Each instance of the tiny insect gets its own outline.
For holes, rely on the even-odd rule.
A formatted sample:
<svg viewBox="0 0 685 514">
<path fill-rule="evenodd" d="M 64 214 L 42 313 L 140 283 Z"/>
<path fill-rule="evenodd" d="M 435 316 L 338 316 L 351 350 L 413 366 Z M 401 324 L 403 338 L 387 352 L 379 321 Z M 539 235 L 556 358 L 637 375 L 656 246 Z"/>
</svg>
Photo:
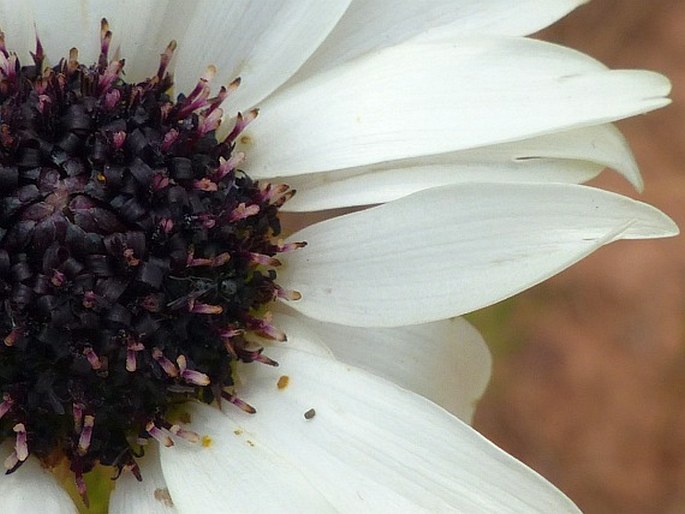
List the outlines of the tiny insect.
<svg viewBox="0 0 685 514">
<path fill-rule="evenodd" d="M 315 417 L 316 413 L 315 409 L 313 408 L 310 409 L 304 413 L 304 418 L 308 420 L 309 420 Z"/>
</svg>

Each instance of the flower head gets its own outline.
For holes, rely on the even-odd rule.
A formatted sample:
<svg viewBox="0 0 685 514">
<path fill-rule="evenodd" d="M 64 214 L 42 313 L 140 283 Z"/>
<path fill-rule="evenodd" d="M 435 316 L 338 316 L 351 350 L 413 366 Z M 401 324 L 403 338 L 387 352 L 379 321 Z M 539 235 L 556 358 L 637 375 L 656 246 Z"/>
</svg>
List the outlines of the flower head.
<svg viewBox="0 0 685 514">
<path fill-rule="evenodd" d="M 390 382 L 419 392 L 467 420 L 488 378 L 489 358 L 478 335 L 461 319 L 448 319 L 502 299 L 544 279 L 614 239 L 668 236 L 677 230 L 658 210 L 627 198 L 574 184 L 612 164 L 639 186 L 639 176 L 620 134 L 607 122 L 664 105 L 668 84 L 661 76 L 644 72 L 610 73 L 590 59 L 559 47 L 516 37 L 552 21 L 577 3 L 559 0 L 525 15 L 497 2 L 480 12 L 475 3 L 433 2 L 420 12 L 406 2 L 384 18 L 384 2 L 298 2 L 171 4 L 151 18 L 137 17 L 116 53 L 106 18 L 100 22 L 98 51 L 87 65 L 88 47 L 72 48 L 65 29 L 96 13 L 114 19 L 127 11 L 63 2 L 64 19 L 49 21 L 41 9 L 31 13 L 41 34 L 29 65 L 0 40 L 0 327 L 5 344 L 0 353 L 0 427 L 8 450 L 7 477 L 0 483 L 25 510 L 33 499 L 23 494 L 36 484 L 49 484 L 52 502 L 72 509 L 34 459 L 49 467 L 66 460 L 82 499 L 87 500 L 86 474 L 97 464 L 112 466 L 117 479 L 110 512 L 162 511 L 315 512 L 358 510 L 535 509 L 574 510 L 562 494 L 431 402 Z M 390 203 L 318 223 L 282 240 L 279 211 L 324 209 Z M 142 71 L 149 58 L 137 52 L 156 42 L 156 31 L 142 23 L 171 23 L 155 73 Z M 152 1 L 136 8 L 153 11 L 158 5 Z"/>
<path fill-rule="evenodd" d="M 32 454 L 44 462 L 64 455 L 86 502 L 83 476 L 98 464 L 137 471 L 135 439 L 153 439 L 172 447 L 171 434 L 197 440 L 197 436 L 168 420 L 173 406 L 192 398 L 208 403 L 237 396 L 225 390 L 233 386 L 231 363 L 256 361 L 277 366 L 247 339 L 249 333 L 281 339 L 260 310 L 285 291 L 275 283 L 280 227 L 276 209 L 290 196 L 288 188 L 256 183 L 232 165 L 234 142 L 253 116 L 240 116 L 227 136 L 218 142 L 215 133 L 223 113 L 219 106 L 229 91 L 222 87 L 217 97 L 210 97 L 209 71 L 189 94 L 173 102 L 167 94 L 173 82 L 166 70 L 176 44 L 172 42 L 162 55 L 156 76 L 132 85 L 121 80 L 124 62 L 108 56 L 112 34 L 105 19 L 101 23 L 101 52 L 96 65 L 80 65 L 76 51 L 53 67 L 47 67 L 39 39 L 29 67 L 6 49 L 1 54 L 14 65 L 3 73 L 0 97 L 2 184 L 0 215 L 3 238 L 0 253 L 4 315 L 0 321 L 5 338 L 4 423 L 16 432 L 15 451 L 6 462 L 7 471 L 15 472 Z"/>
</svg>

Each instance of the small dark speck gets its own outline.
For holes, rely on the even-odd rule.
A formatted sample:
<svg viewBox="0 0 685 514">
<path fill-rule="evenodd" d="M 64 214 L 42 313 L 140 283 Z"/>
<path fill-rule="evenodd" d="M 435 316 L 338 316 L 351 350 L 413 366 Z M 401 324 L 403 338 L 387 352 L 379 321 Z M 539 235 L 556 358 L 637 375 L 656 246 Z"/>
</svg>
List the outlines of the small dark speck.
<svg viewBox="0 0 685 514">
<path fill-rule="evenodd" d="M 310 409 L 304 413 L 304 418 L 308 420 L 309 420 L 315 417 L 316 413 L 315 409 L 313 408 Z"/>
</svg>

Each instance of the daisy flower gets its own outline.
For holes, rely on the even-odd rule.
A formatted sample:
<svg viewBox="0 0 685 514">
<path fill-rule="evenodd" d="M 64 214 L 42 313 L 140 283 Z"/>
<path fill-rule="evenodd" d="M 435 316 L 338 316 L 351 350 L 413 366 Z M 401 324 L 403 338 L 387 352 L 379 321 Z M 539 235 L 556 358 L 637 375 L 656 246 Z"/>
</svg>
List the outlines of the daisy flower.
<svg viewBox="0 0 685 514">
<path fill-rule="evenodd" d="M 663 76 L 645 71 L 612 71 L 572 50 L 523 37 L 555 21 L 582 2 L 574 0 L 408 1 L 356 0 L 64 2 L 0 2 L 0 288 L 1 301 L 0 419 L 7 474 L 0 481 L 3 512 L 76 512 L 76 507 L 49 470 L 68 469 L 84 504 L 88 502 L 87 476 L 97 465 L 110 466 L 116 479 L 108 512 L 578 512 L 573 504 L 547 481 L 482 438 L 467 424 L 489 377 L 490 357 L 479 334 L 458 316 L 506 298 L 549 277 L 615 239 L 665 238 L 678 232 L 671 220 L 650 205 L 579 184 L 611 166 L 640 189 L 641 179 L 626 142 L 610 122 L 667 105 L 669 83 Z M 280 213 L 378 205 L 324 220 L 287 237 L 281 234 Z"/>
</svg>

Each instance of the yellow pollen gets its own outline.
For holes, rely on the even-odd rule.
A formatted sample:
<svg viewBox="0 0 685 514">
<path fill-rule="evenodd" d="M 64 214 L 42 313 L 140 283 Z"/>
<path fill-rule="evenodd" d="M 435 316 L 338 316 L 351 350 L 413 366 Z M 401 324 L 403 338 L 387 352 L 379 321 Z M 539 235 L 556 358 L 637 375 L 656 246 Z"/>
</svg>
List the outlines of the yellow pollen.
<svg viewBox="0 0 685 514">
<path fill-rule="evenodd" d="M 283 390 L 284 389 L 288 386 L 289 382 L 289 376 L 283 375 L 284 376 L 280 376 L 277 382 L 277 386 L 279 390 Z"/>
<path fill-rule="evenodd" d="M 206 448 L 210 447 L 213 443 L 213 441 L 211 437 L 207 435 L 205 435 L 204 437 L 203 435 L 201 442 L 202 446 Z"/>
</svg>

